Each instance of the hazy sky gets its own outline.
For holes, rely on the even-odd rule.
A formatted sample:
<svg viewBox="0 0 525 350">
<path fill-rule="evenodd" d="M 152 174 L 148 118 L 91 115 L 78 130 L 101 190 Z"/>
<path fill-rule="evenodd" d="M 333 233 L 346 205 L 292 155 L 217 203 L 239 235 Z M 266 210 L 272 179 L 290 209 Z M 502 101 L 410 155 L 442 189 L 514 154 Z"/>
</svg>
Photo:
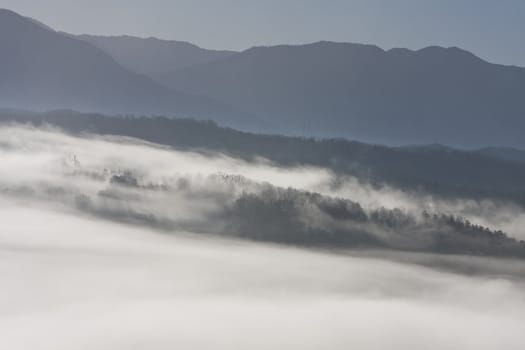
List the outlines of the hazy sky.
<svg viewBox="0 0 525 350">
<path fill-rule="evenodd" d="M 525 66 L 525 46 L 522 41 L 525 30 L 525 0 L 520 0 L 0 0 L 0 6 L 40 20 L 56 29 L 74 33 L 113 34 L 128 34 L 190 41 L 208 48 L 244 49 L 254 45 L 285 43 L 302 43 L 325 40 L 373 43 L 385 48 L 396 47 L 407 47 L 415 49 L 430 45 L 459 46 L 469 50 L 490 61 Z"/>
</svg>

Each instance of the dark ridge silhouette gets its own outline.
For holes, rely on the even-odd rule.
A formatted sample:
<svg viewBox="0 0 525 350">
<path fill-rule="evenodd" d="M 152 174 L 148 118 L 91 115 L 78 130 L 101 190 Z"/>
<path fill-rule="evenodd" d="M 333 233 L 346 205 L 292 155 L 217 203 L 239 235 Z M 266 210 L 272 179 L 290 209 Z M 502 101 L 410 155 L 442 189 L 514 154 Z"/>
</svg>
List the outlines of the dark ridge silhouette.
<svg viewBox="0 0 525 350">
<path fill-rule="evenodd" d="M 491 157 L 497 159 L 510 161 L 522 163 L 525 163 L 525 151 L 520 149 L 504 147 L 486 147 L 478 149 L 473 150 L 470 152 L 477 154 Z M 445 152 L 453 152 L 458 151 L 451 147 L 445 145 L 437 144 L 431 144 L 429 145 L 415 145 L 398 147 L 398 149 L 411 152 L 420 153 L 426 153 L 426 154 L 438 151 Z"/>
<path fill-rule="evenodd" d="M 24 17 L 28 20 L 41 27 L 46 30 L 54 32 L 55 31 L 54 29 L 39 21 L 33 18 L 28 17 Z M 1 12 L 1 8 L 0 10 Z"/>
<path fill-rule="evenodd" d="M 407 213 L 402 210 L 381 208 L 365 210 L 358 202 L 294 189 L 277 187 L 266 183 L 257 183 L 237 175 L 210 175 L 204 179 L 208 189 L 203 191 L 201 181 L 196 189 L 185 176 L 150 183 L 130 170 L 123 171 L 106 169 L 98 173 L 86 172 L 73 161 L 72 171 L 67 176 L 89 177 L 104 184 L 105 188 L 95 193 L 88 194 L 78 190 L 40 184 L 27 188 L 0 188 L 0 192 L 16 198 L 30 199 L 37 193 L 47 193 L 55 201 L 72 204 L 81 211 L 110 220 L 160 229 L 168 233 L 184 231 L 315 248 L 336 249 L 356 248 L 393 250 L 436 253 L 525 258 L 525 242 L 510 238 L 501 231 L 493 230 L 472 223 L 460 217 L 435 212 Z M 216 210 L 206 215 L 191 219 L 177 219 L 142 206 L 133 207 L 130 202 L 138 202 L 158 191 L 181 195 L 189 202 L 196 199 L 218 204 Z M 222 183 L 237 189 L 240 194 L 235 194 L 217 185 Z"/>
<path fill-rule="evenodd" d="M 492 231 L 462 218 L 444 214 L 423 212 L 421 219 L 397 209 L 390 210 L 382 208 L 366 213 L 358 203 L 348 200 L 328 197 L 317 194 L 287 189 L 272 188 L 258 195 L 246 194 L 238 199 L 227 215 L 228 223 L 224 234 L 232 234 L 249 239 L 289 244 L 334 248 L 376 248 L 452 254 L 485 255 L 515 257 L 525 258 L 525 242 L 510 238 L 500 231 Z M 320 214 L 323 218 L 321 223 L 310 217 L 319 218 Z"/>
<path fill-rule="evenodd" d="M 422 152 L 411 149 L 386 147 L 339 139 L 319 139 L 253 134 L 220 127 L 212 122 L 199 122 L 187 119 L 171 119 L 162 117 L 144 118 L 115 118 L 94 114 L 85 114 L 68 111 L 58 111 L 40 114 L 36 113 L 0 110 L 0 121 L 31 123 L 37 126 L 45 124 L 55 125 L 69 132 L 76 133 L 86 132 L 105 135 L 120 135 L 133 137 L 182 149 L 186 149 L 221 152 L 252 161 L 257 156 L 266 158 L 282 165 L 313 165 L 332 169 L 341 176 L 351 175 L 373 184 L 386 184 L 408 190 L 426 192 L 439 196 L 512 200 L 525 206 L 525 163 L 496 158 L 476 151 L 463 151 L 439 147 Z"/>
<path fill-rule="evenodd" d="M 249 116 L 208 98 L 181 92 L 173 91 L 146 77 L 130 71 L 120 65 L 106 53 L 87 42 L 50 30 L 39 23 L 8 10 L 0 10 L 0 106 L 7 107 L 40 110 L 63 108 L 69 108 L 86 111 L 96 111 L 112 113 L 163 113 L 198 118 L 213 118 L 223 120 L 227 124 L 246 124 L 255 123 Z"/>
<path fill-rule="evenodd" d="M 178 70 L 228 57 L 236 53 L 232 51 L 206 50 L 188 42 L 169 40 L 163 40 L 151 37 L 149 38 L 142 38 L 124 35 L 122 36 L 103 36 L 81 35 L 76 37 L 89 42 L 110 55 L 118 62 L 130 70 L 153 77 L 158 78 L 162 77 L 165 73 L 171 73 Z"/>
<path fill-rule="evenodd" d="M 426 145 L 416 145 L 402 146 L 397 148 L 403 150 L 405 151 L 418 152 L 424 152 L 445 151 L 453 151 L 457 150 L 453 148 L 448 146 L 436 143 L 432 144 Z"/>
<path fill-rule="evenodd" d="M 252 240 L 318 248 L 366 248 L 438 253 L 512 257 L 525 258 L 525 242 L 510 238 L 501 231 L 496 231 L 474 224 L 463 218 L 445 214 L 422 212 L 419 217 L 397 209 L 380 208 L 366 212 L 358 202 L 292 189 L 285 189 L 261 183 L 263 190 L 256 193 L 244 193 L 231 204 L 224 204 L 222 210 L 206 220 L 176 222 L 164 217 L 129 209 L 124 205 L 117 209 L 109 210 L 97 207 L 95 198 L 83 195 L 76 197 L 75 202 L 79 209 L 113 220 L 145 225 L 168 231 L 183 229 L 216 235 L 230 236 Z M 121 192 L 112 190 L 116 186 L 132 186 L 147 191 L 185 191 L 185 197 L 203 196 L 186 185 L 174 188 L 166 184 L 153 184 L 143 183 L 130 170 L 125 174 L 111 175 L 110 187 L 97 196 L 108 196 L 113 200 L 126 202 L 129 198 Z M 238 176 L 215 177 L 215 181 L 222 181 L 241 187 L 250 181 Z M 210 201 L 216 201 L 215 194 L 209 193 Z"/>
<path fill-rule="evenodd" d="M 489 156 L 500 159 L 503 159 L 516 162 L 525 163 L 525 151 L 517 149 L 511 148 L 491 147 L 488 147 L 475 151 L 481 154 Z"/>
<path fill-rule="evenodd" d="M 415 51 L 404 49 L 383 50 L 375 46 L 347 43 L 319 42 L 313 44 L 293 46 L 256 47 L 223 59 L 177 71 L 161 79 L 164 85 L 208 96 L 258 115 L 280 127 L 273 130 L 281 133 L 333 137 L 346 137 L 370 142 L 394 145 L 440 143 L 459 147 L 478 148 L 488 145 L 525 148 L 525 98 L 525 68 L 491 64 L 460 48 L 430 47 Z"/>
<path fill-rule="evenodd" d="M 61 108 L 116 114 L 156 114 L 212 120 L 234 128 L 255 132 L 322 137 L 340 137 L 388 145 L 427 144 L 437 143 L 464 148 L 479 148 L 492 145 L 502 148 L 525 148 L 522 132 L 525 128 L 525 68 L 491 64 L 460 48 L 428 47 L 420 50 L 394 49 L 386 51 L 374 45 L 326 42 L 295 46 L 291 45 L 252 48 L 241 53 L 205 50 L 184 42 L 167 41 L 150 38 L 81 36 L 77 37 L 55 31 L 41 23 L 6 10 L 0 11 L 0 106 L 25 109 L 46 110 Z"/>
</svg>

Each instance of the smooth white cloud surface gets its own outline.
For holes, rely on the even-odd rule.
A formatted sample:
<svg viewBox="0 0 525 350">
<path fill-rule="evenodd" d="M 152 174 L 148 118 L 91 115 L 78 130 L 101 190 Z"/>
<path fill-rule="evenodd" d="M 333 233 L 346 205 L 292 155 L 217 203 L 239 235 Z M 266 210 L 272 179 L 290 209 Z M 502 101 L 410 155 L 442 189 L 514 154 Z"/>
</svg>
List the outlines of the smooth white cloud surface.
<svg viewBox="0 0 525 350">
<path fill-rule="evenodd" d="M 525 319 L 524 281 L 503 278 L 469 277 L 387 260 L 326 254 L 252 244 L 196 238 L 190 235 L 167 236 L 146 230 L 36 208 L 30 209 L 2 202 L 1 209 L 5 215 L 0 237 L 2 287 L 0 291 L 0 347 L 8 349 L 171 349 L 175 348 L 214 349 L 248 348 L 255 349 L 346 349 L 350 348 L 371 349 L 521 349 L 525 341 L 522 327 Z"/>
</svg>

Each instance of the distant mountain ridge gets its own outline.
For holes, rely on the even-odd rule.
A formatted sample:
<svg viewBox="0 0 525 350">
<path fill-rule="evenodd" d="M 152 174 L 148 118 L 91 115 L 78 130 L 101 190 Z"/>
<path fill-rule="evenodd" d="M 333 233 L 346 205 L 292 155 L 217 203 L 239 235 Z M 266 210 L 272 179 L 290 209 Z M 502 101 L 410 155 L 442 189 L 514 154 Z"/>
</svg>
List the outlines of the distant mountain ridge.
<svg viewBox="0 0 525 350">
<path fill-rule="evenodd" d="M 319 42 L 305 45 L 285 45 L 269 47 L 256 47 L 227 58 L 175 72 L 160 79 L 165 85 L 208 96 L 251 112 L 280 125 L 280 130 L 289 133 L 331 137 L 337 136 L 393 145 L 439 143 L 456 146 L 476 148 L 489 144 L 512 147 L 525 147 L 522 131 L 525 127 L 525 68 L 491 64 L 460 48 L 428 47 L 420 50 L 394 49 L 386 51 L 376 46 L 345 43 Z"/>
<path fill-rule="evenodd" d="M 438 143 L 461 148 L 482 148 L 488 145 L 511 148 L 525 148 L 525 68 L 488 63 L 471 53 L 455 47 L 445 48 L 434 46 L 415 51 L 401 48 L 386 50 L 370 45 L 322 41 L 314 44 L 255 47 L 242 52 L 206 50 L 185 42 L 123 36 L 118 37 L 76 36 L 55 31 L 35 20 L 20 16 L 8 10 L 0 11 L 0 106 L 35 110 L 70 109 L 108 113 L 158 114 L 214 120 L 224 125 L 249 131 L 303 136 L 340 137 L 394 146 Z"/>
<path fill-rule="evenodd" d="M 507 160 L 521 163 L 525 163 L 525 151 L 517 149 L 509 148 L 488 147 L 475 151 L 481 154 L 495 158 L 503 159 Z"/>
<path fill-rule="evenodd" d="M 39 110 L 47 110 L 61 108 L 112 113 L 155 114 L 177 115 L 202 119 L 222 119 L 225 124 L 234 124 L 252 121 L 242 112 L 209 98 L 167 88 L 147 77 L 124 68 L 105 52 L 86 42 L 52 30 L 38 22 L 7 10 L 0 10 L 0 106 L 6 107 Z"/>
<path fill-rule="evenodd" d="M 481 155 L 496 159 L 521 163 L 525 163 L 525 150 L 505 147 L 485 147 L 478 149 L 460 151 L 463 152 L 469 152 L 473 154 Z M 417 145 L 397 147 L 401 151 L 423 154 L 427 154 L 447 152 L 460 152 L 459 150 L 442 144 L 431 144 L 427 145 Z"/>
<path fill-rule="evenodd" d="M 124 35 L 120 36 L 96 36 L 83 34 L 76 37 L 92 44 L 107 53 L 124 66 L 133 71 L 153 77 L 158 77 L 164 74 L 174 72 L 178 70 L 228 57 L 236 53 L 235 51 L 220 50 L 206 50 L 188 42 L 169 40 L 163 40 L 152 37 L 148 38 L 142 38 Z"/>
</svg>

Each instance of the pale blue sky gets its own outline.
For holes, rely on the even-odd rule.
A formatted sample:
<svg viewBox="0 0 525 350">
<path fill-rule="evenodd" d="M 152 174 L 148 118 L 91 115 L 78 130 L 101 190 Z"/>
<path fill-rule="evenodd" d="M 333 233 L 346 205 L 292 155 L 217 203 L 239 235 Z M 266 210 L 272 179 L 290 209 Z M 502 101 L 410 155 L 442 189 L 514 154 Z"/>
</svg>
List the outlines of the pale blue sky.
<svg viewBox="0 0 525 350">
<path fill-rule="evenodd" d="M 190 41 L 207 48 L 223 48 L 240 50 L 255 45 L 269 45 L 281 43 L 304 43 L 322 40 L 357 42 L 376 44 L 384 48 L 405 47 L 416 49 L 430 45 L 457 46 L 467 49 L 490 61 L 525 66 L 525 0 L 263 0 L 46 0 L 0 0 L 0 6 L 40 20 L 56 29 L 74 33 L 111 34 L 124 34 Z"/>
</svg>

